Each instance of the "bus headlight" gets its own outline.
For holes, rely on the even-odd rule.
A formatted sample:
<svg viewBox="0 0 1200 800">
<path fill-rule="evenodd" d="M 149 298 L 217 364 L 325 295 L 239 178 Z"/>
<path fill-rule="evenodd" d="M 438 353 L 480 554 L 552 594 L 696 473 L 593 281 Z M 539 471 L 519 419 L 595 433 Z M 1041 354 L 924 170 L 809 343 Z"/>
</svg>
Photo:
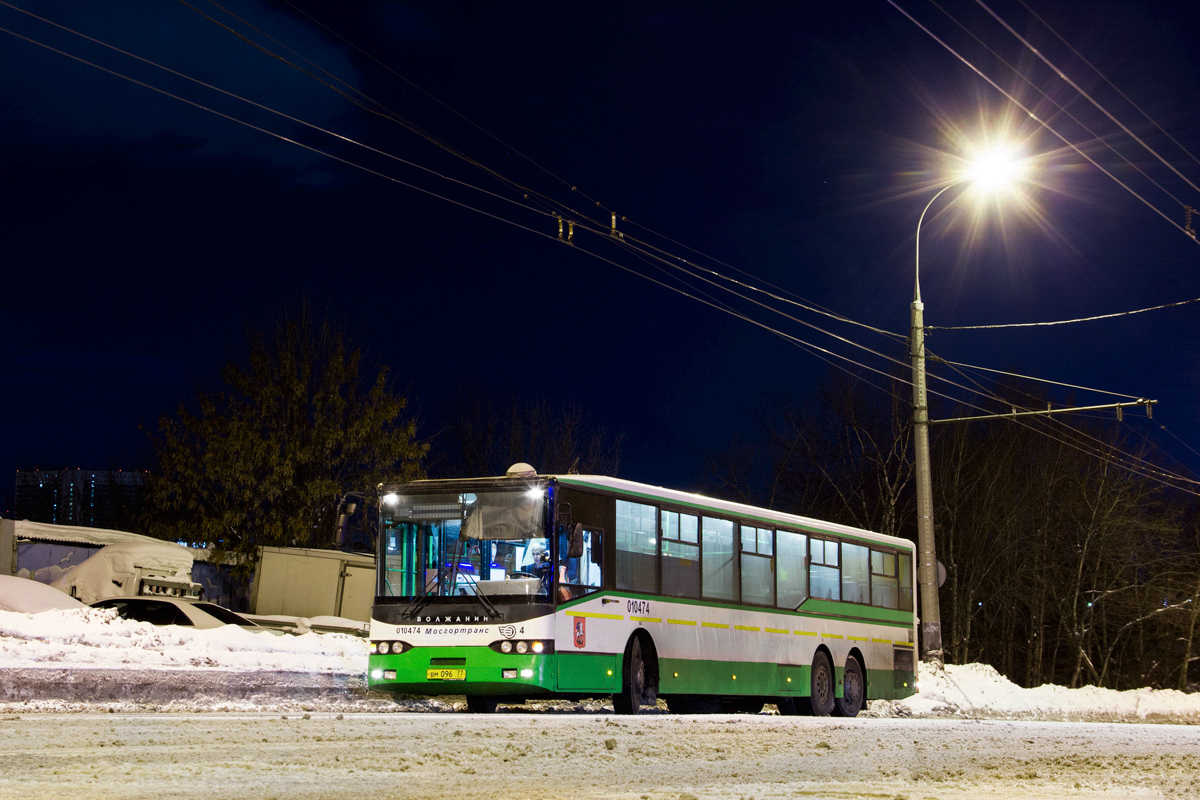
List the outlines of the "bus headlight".
<svg viewBox="0 0 1200 800">
<path fill-rule="evenodd" d="M 525 654 L 528 650 L 528 644 L 524 641 L 519 641 L 516 646 L 516 649 L 519 654 Z"/>
<path fill-rule="evenodd" d="M 503 653 L 511 653 L 513 648 L 512 642 L 506 640 L 500 643 L 500 648 Z"/>
<path fill-rule="evenodd" d="M 544 649 L 543 643 L 539 641 L 532 642 L 531 648 L 534 653 L 542 653 Z"/>
<path fill-rule="evenodd" d="M 390 643 L 385 641 L 378 644 L 378 652 L 381 654 L 388 654 L 390 651 Z"/>
</svg>

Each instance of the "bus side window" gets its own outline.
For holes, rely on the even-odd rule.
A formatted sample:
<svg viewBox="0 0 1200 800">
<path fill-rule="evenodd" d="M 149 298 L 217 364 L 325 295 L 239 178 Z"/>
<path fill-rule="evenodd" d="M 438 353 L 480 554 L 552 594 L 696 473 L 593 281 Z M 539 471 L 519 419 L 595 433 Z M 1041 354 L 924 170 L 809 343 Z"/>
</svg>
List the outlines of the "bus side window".
<svg viewBox="0 0 1200 800">
<path fill-rule="evenodd" d="M 870 604 L 870 576 L 869 549 L 863 546 L 842 542 L 842 579 L 841 583 L 842 601 L 859 603 Z"/>
<path fill-rule="evenodd" d="M 898 602 L 900 610 L 913 611 L 912 557 L 908 554 L 900 554 L 898 568 L 899 590 Z"/>
<path fill-rule="evenodd" d="M 840 600 L 840 571 L 838 553 L 838 542 L 814 538 L 810 540 L 810 591 L 813 598 Z"/>
<path fill-rule="evenodd" d="M 602 531 L 598 529 L 582 528 L 583 554 L 577 558 L 565 558 L 560 561 L 559 581 L 560 585 L 565 585 L 566 591 L 560 593 L 560 598 L 565 601 L 602 587 L 602 564 L 603 560 Z M 566 551 L 566 545 L 560 545 L 562 553 Z"/>
<path fill-rule="evenodd" d="M 665 510 L 660 514 L 661 528 L 661 552 L 662 592 L 667 595 L 687 597 L 700 597 L 700 557 L 698 516 Z"/>
<path fill-rule="evenodd" d="M 897 554 L 883 551 L 871 550 L 871 599 L 873 605 L 886 608 L 895 609 L 899 607 L 897 566 Z"/>
<path fill-rule="evenodd" d="M 776 578 L 778 590 L 777 605 L 782 608 L 796 609 L 807 597 L 807 537 L 802 534 L 781 530 L 777 534 Z"/>
<path fill-rule="evenodd" d="M 584 548 L 583 556 L 578 560 L 578 570 L 576 581 L 578 585 L 592 589 L 602 587 L 602 565 L 603 559 L 602 530 L 585 528 L 583 532 Z"/>
<path fill-rule="evenodd" d="M 740 595 L 740 573 L 738 563 L 739 550 L 734 531 L 734 523 L 730 520 L 704 516 L 701 523 L 702 549 L 702 592 L 704 597 L 738 602 Z"/>
<path fill-rule="evenodd" d="M 616 589 L 650 593 L 658 593 L 658 510 L 656 506 L 617 499 L 615 503 L 616 517 L 615 531 L 616 557 Z"/>
</svg>

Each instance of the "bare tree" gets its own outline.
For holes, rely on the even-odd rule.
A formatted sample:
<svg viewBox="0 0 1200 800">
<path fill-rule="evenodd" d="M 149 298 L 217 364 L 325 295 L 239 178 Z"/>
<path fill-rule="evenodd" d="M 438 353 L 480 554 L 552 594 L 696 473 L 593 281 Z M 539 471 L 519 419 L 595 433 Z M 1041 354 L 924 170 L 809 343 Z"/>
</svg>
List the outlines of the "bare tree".
<svg viewBox="0 0 1200 800">
<path fill-rule="evenodd" d="M 620 466 L 620 449 L 624 434 L 610 432 L 608 427 L 595 421 L 590 413 L 576 402 L 557 406 L 546 400 L 526 401 L 513 395 L 501 405 L 478 389 L 461 392 L 457 413 L 445 436 L 445 459 L 435 467 L 438 473 L 468 477 L 502 475 L 508 467 L 517 462 L 528 462 L 540 472 L 548 474 L 583 473 L 616 476 Z"/>
</svg>

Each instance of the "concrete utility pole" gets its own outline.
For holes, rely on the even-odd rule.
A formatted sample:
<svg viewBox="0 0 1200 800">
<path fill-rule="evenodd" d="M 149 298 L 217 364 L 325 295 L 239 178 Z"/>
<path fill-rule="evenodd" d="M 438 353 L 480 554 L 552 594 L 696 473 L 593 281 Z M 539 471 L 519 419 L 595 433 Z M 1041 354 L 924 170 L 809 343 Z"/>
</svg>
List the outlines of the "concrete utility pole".
<svg viewBox="0 0 1200 800">
<path fill-rule="evenodd" d="M 925 363 L 923 323 L 923 304 L 918 298 L 911 305 L 911 329 L 913 380 L 913 415 L 918 525 L 918 558 L 919 612 L 921 624 L 921 640 L 923 659 L 942 663 L 943 655 L 935 547 L 929 442 L 928 431 L 929 423 Z"/>
<path fill-rule="evenodd" d="M 941 189 L 926 205 L 919 219 L 916 234 L 916 252 L 914 298 L 911 307 L 911 353 L 913 377 L 913 431 L 918 523 L 918 560 L 917 579 L 919 590 L 919 613 L 921 628 L 921 651 L 923 659 L 942 664 L 943 654 L 934 531 L 932 491 L 928 430 L 929 422 L 925 359 L 923 308 L 920 291 L 920 227 L 926 213 L 935 200 L 956 183 Z"/>
</svg>

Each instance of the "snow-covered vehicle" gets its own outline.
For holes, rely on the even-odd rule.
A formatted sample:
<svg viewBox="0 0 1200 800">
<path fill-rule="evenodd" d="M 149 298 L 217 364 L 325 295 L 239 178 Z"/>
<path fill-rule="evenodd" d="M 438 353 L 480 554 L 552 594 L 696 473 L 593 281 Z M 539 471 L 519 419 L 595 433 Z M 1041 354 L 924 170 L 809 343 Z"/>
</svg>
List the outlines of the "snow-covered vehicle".
<svg viewBox="0 0 1200 800">
<path fill-rule="evenodd" d="M 212 603 L 169 597 L 116 597 L 92 603 L 92 608 L 115 609 L 122 619 L 146 622 L 157 625 L 177 625 L 205 629 L 219 628 L 228 625 L 236 625 L 255 633 L 264 632 L 283 635 L 283 631 L 279 631 L 258 625 L 254 622 L 234 612 Z"/>
<path fill-rule="evenodd" d="M 5 611 L 29 614 L 40 613 L 46 611 L 82 608 L 84 604 L 58 590 L 39 582 L 21 577 L 0 575 L 0 611 Z"/>
<path fill-rule="evenodd" d="M 185 547 L 160 540 L 137 541 L 106 545 L 82 563 L 67 570 L 50 585 L 88 604 L 113 597 L 155 596 L 199 599 L 201 586 L 191 580 L 192 554 Z"/>
<path fill-rule="evenodd" d="M 188 548 L 132 532 L 15 520 L 0 520 L 0 574 L 31 579 L 52 586 L 86 603 L 115 596 L 156 595 L 199 598 L 201 587 L 192 580 L 193 554 Z"/>
</svg>

